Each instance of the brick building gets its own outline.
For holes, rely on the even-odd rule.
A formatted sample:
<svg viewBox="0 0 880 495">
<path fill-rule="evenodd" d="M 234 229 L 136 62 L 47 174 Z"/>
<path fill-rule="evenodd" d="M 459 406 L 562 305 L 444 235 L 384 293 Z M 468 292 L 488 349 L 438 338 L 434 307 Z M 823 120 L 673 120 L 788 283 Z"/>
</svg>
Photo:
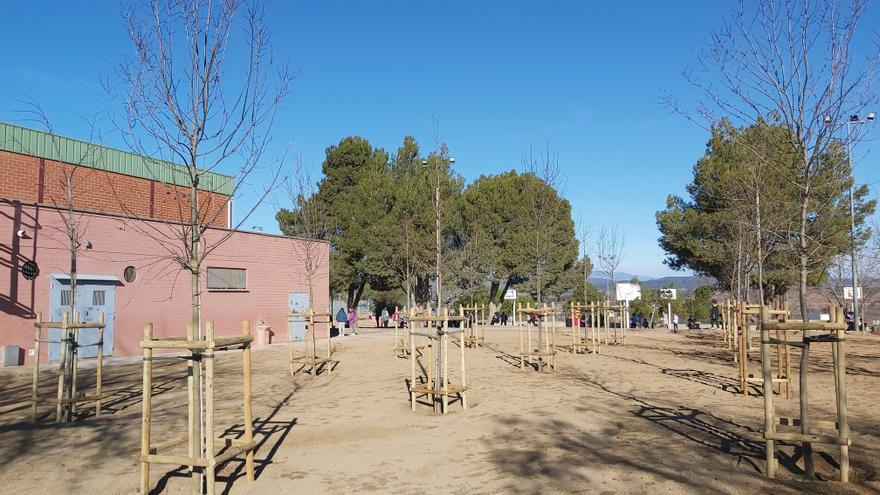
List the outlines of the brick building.
<svg viewBox="0 0 880 495">
<path fill-rule="evenodd" d="M 153 322 L 157 336 L 184 336 L 190 313 L 190 280 L 157 239 L 174 237 L 189 214 L 189 192 L 183 167 L 130 153 L 0 122 L 0 346 L 19 346 L 24 362 L 32 362 L 33 324 L 37 312 L 56 321 L 70 307 L 70 255 L 63 216 L 70 196 L 81 227 L 81 246 L 78 252 L 77 310 L 87 321 L 104 311 L 108 327 L 104 354 L 116 356 L 136 355 L 144 323 Z M 304 273 L 303 240 L 252 232 L 231 232 L 231 194 L 234 188 L 232 177 L 211 173 L 200 174 L 199 199 L 206 223 L 216 226 L 207 232 L 208 240 L 230 237 L 206 258 L 202 280 L 202 320 L 213 320 L 219 334 L 238 334 L 243 320 L 271 326 L 276 340 L 287 340 L 288 332 L 300 332 L 296 325 L 289 329 L 287 310 L 308 305 L 308 281 Z M 323 243 L 321 268 L 314 278 L 314 308 L 326 309 L 329 303 L 328 247 Z M 41 360 L 54 360 L 58 353 L 58 346 L 44 346 Z"/>
</svg>

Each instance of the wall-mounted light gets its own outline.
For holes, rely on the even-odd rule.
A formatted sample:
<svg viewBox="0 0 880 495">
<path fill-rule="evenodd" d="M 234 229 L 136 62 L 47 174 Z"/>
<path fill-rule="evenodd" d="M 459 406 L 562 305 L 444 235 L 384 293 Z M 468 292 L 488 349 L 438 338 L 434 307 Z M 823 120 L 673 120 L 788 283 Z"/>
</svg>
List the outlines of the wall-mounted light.
<svg viewBox="0 0 880 495">
<path fill-rule="evenodd" d="M 93 246 L 91 242 L 92 241 L 86 240 L 85 244 L 85 248 L 88 249 L 92 249 L 93 247 Z"/>
<path fill-rule="evenodd" d="M 16 236 L 20 239 L 28 239 L 29 237 L 26 231 L 22 229 L 16 231 Z"/>
</svg>

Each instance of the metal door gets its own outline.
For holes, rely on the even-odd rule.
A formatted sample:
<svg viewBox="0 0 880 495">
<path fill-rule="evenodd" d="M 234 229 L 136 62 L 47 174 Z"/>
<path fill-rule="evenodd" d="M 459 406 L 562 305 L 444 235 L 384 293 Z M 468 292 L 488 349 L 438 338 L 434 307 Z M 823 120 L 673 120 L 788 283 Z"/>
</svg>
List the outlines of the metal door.
<svg viewBox="0 0 880 495">
<path fill-rule="evenodd" d="M 304 340 L 306 329 L 306 321 L 305 317 L 288 317 L 288 333 L 289 339 L 299 341 Z M 296 292 L 288 294 L 288 310 L 295 312 L 305 312 L 308 308 L 309 300 L 308 293 L 297 293 Z"/>
<path fill-rule="evenodd" d="M 103 355 L 108 356 L 112 355 L 114 340 L 115 288 L 117 281 L 112 277 L 103 277 L 96 279 L 85 276 L 79 276 L 77 281 L 76 302 L 76 309 L 79 316 L 79 321 L 86 322 L 98 321 L 99 313 L 104 313 L 105 322 Z M 50 317 L 53 321 L 62 322 L 64 312 L 70 312 L 70 300 L 71 294 L 69 277 L 53 277 L 50 287 Z M 81 329 L 79 333 L 79 358 L 93 358 L 97 356 L 98 329 Z M 49 361 L 57 361 L 60 357 L 60 344 L 50 342 L 48 350 Z M 60 341 L 61 333 L 60 329 L 49 329 L 49 340 Z M 70 321 L 74 316 L 69 315 Z"/>
</svg>

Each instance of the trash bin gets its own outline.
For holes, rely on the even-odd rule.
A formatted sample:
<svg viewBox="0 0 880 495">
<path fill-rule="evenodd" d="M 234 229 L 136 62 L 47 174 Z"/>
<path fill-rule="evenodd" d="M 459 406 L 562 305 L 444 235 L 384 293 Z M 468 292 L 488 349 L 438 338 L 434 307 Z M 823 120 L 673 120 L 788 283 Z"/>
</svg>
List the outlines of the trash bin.
<svg viewBox="0 0 880 495">
<path fill-rule="evenodd" d="M 266 345 L 271 344 L 271 335 L 272 337 L 271 327 L 268 325 L 256 325 L 256 345 Z"/>
</svg>

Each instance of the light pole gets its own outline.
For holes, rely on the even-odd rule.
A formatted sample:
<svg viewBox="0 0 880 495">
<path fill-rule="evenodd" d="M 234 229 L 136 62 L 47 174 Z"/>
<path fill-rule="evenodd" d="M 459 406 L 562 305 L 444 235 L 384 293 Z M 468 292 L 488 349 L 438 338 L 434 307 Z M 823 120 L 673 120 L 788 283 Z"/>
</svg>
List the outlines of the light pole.
<svg viewBox="0 0 880 495">
<path fill-rule="evenodd" d="M 853 290 L 853 314 L 854 328 L 858 330 L 862 329 L 860 322 L 860 311 L 857 260 L 857 242 L 855 220 L 854 195 L 854 175 L 852 163 L 851 146 L 851 127 L 854 125 L 864 124 L 875 120 L 876 116 L 875 112 L 869 112 L 864 120 L 855 114 L 850 116 L 845 123 L 847 131 L 846 141 L 847 151 L 847 159 L 850 170 L 850 174 L 851 182 L 849 186 L 850 214 L 851 258 L 851 279 Z M 824 120 L 826 124 L 832 124 L 831 118 L 826 116 Z"/>
</svg>

